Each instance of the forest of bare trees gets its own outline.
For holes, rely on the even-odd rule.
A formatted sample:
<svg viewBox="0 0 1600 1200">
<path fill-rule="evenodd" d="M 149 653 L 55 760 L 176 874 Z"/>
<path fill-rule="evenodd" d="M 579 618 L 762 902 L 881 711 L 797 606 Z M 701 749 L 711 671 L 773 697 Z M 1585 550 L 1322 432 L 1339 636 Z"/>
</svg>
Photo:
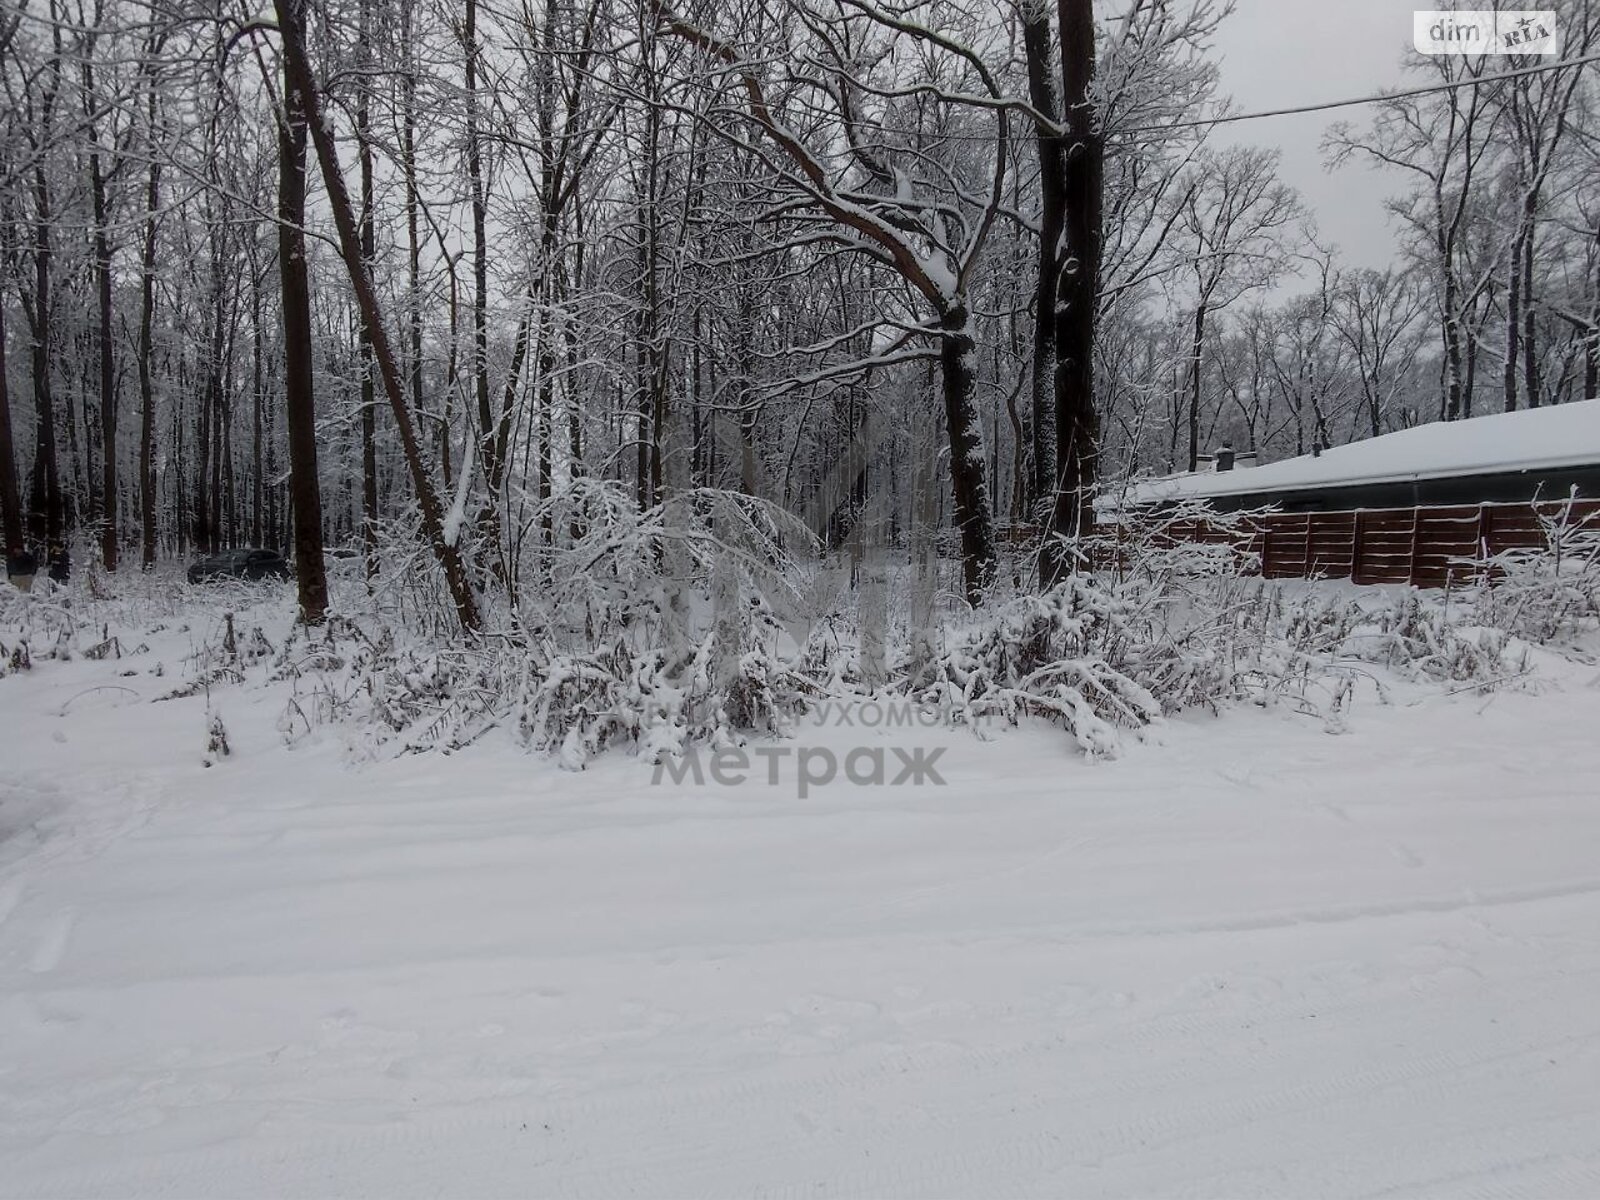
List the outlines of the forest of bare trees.
<svg viewBox="0 0 1600 1200">
<path fill-rule="evenodd" d="M 461 627 L 480 629 L 485 594 L 511 611 L 548 576 L 556 547 L 583 535 L 597 482 L 645 512 L 696 489 L 748 493 L 799 512 L 870 423 L 875 432 L 859 472 L 896 504 L 914 490 L 913 447 L 931 447 L 939 510 L 969 603 L 981 603 L 1007 530 L 1078 532 L 1097 482 L 1194 467 L 1219 442 L 1279 458 L 1424 422 L 1592 397 L 1600 390 L 1600 92 L 1592 67 L 1516 73 L 1547 59 L 1413 58 L 1417 91 L 1349 112 L 1324 145 L 1331 166 L 1360 162 L 1388 172 L 1402 254 L 1383 271 L 1345 267 L 1264 149 L 1214 143 L 1212 120 L 1228 112 L 1211 49 L 1225 0 L 1127 0 L 1097 13 L 1086 0 L 926 0 L 277 0 L 269 11 L 219 0 L 5 0 L 0 28 L 0 493 L 7 546 L 75 539 L 109 572 L 246 543 L 292 550 L 307 618 L 326 608 L 325 550 L 436 574 Z M 1568 59 L 1600 46 L 1600 17 L 1577 0 L 1561 5 Z M 850 512 L 828 511 L 817 530 L 827 540 L 849 532 Z"/>
</svg>

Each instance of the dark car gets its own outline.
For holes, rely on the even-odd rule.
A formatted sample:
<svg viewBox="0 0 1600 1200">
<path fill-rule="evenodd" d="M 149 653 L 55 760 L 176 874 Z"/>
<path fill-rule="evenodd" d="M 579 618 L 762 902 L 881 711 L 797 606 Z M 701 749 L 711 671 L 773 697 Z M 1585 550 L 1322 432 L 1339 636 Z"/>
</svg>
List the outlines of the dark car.
<svg viewBox="0 0 1600 1200">
<path fill-rule="evenodd" d="M 227 578 L 255 581 L 270 579 L 286 580 L 292 577 L 292 569 L 281 554 L 267 549 L 237 549 L 226 551 L 198 561 L 189 568 L 187 577 L 191 584 Z"/>
</svg>

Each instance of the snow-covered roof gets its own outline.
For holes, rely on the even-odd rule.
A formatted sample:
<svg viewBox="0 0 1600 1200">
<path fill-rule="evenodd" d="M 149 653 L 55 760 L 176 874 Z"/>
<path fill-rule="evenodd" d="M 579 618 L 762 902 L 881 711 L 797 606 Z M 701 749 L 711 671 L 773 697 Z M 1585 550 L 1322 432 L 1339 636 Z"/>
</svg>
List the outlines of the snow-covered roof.
<svg viewBox="0 0 1600 1200">
<path fill-rule="evenodd" d="M 1133 484 L 1115 499 L 1134 505 L 1190 498 L 1299 492 L 1305 490 L 1594 465 L 1600 465 L 1600 398 L 1559 405 L 1424 425 L 1257 467 L 1221 472 L 1186 473 Z"/>
</svg>

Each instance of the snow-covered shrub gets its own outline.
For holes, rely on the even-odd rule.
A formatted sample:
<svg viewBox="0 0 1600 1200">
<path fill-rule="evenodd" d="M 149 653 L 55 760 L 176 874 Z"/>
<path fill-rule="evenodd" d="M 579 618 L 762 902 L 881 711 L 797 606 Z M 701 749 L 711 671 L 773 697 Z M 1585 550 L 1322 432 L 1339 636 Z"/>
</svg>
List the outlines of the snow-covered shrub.
<svg viewBox="0 0 1600 1200">
<path fill-rule="evenodd" d="M 1474 594 L 1474 615 L 1478 623 L 1539 643 L 1567 641 L 1580 632 L 1600 627 L 1600 519 L 1578 517 L 1570 500 L 1551 513 L 1539 512 L 1544 545 L 1500 552 L 1479 562 L 1479 575 L 1486 581 Z"/>
<path fill-rule="evenodd" d="M 690 743 L 731 744 L 743 733 L 778 734 L 817 690 L 802 674 L 763 651 L 748 650 L 720 674 L 715 666 L 719 659 L 716 635 L 710 635 L 682 661 L 663 649 L 635 650 L 622 640 L 600 653 L 559 656 L 532 680 L 518 718 L 522 734 L 532 746 L 555 753 L 562 765 L 575 770 L 609 746 L 621 742 L 633 743 L 650 762 L 682 752 Z"/>
<path fill-rule="evenodd" d="M 1505 674 L 1508 668 L 1518 672 L 1525 667 L 1525 655 L 1515 655 L 1511 636 L 1506 630 L 1464 623 L 1436 602 L 1425 601 L 1419 593 L 1410 590 L 1391 603 L 1367 606 L 1352 600 L 1343 605 L 1345 626 L 1334 650 L 1340 658 L 1383 666 L 1403 677 L 1454 682 L 1486 682 Z"/>
<path fill-rule="evenodd" d="M 1019 597 L 959 634 L 912 681 L 913 694 L 920 704 L 975 719 L 998 715 L 1014 723 L 1023 715 L 1043 716 L 1061 723 L 1091 757 L 1113 756 L 1119 745 L 1117 730 L 1140 728 L 1161 716 L 1161 706 L 1151 693 L 1106 658 L 1124 644 L 1130 609 L 1126 601 L 1089 575 L 1072 576 L 1044 595 Z"/>
<path fill-rule="evenodd" d="M 79 647 L 78 640 L 80 631 L 88 628 L 87 622 L 58 597 L 46 594 L 42 588 L 34 593 L 23 593 L 7 584 L 0 583 L 0 630 L 6 633 L 12 647 L 6 658 L 16 658 L 18 664 L 55 659 L 65 661 L 72 658 Z M 26 645 L 25 651 L 19 654 L 16 648 L 20 644 Z"/>
<path fill-rule="evenodd" d="M 329 619 L 314 629 L 297 622 L 287 589 L 227 583 L 201 592 L 129 572 L 126 590 L 102 597 L 74 593 L 71 605 L 0 588 L 0 670 L 19 671 L 54 658 L 141 658 L 155 632 L 189 634 L 189 648 L 161 700 L 242 687 L 272 688 L 283 704 L 279 727 L 288 743 L 329 725 L 348 730 L 355 754 L 453 751 L 500 724 L 573 769 L 612 746 L 625 745 L 650 759 L 782 733 L 816 700 L 897 694 L 971 723 L 1039 718 L 1059 724 L 1090 757 L 1113 756 L 1124 738 L 1173 713 L 1239 703 L 1284 704 L 1338 726 L 1352 701 L 1400 679 L 1488 689 L 1527 672 L 1527 639 L 1548 638 L 1595 619 L 1596 544 L 1583 532 L 1556 528 L 1546 553 L 1496 560 L 1497 588 L 1441 600 L 1412 592 L 1260 579 L 1252 555 L 1252 514 L 1216 515 L 1189 506 L 1150 516 L 1130 515 L 1074 548 L 1079 570 L 1046 594 L 1019 591 L 975 612 L 937 584 L 939 567 L 887 546 L 871 557 L 818 557 L 809 532 L 792 517 L 752 497 L 696 489 L 641 513 L 627 487 L 581 478 L 561 488 L 523 533 L 515 594 L 485 605 L 485 630 L 464 642 L 424 552 L 397 546 L 373 580 L 358 568 L 334 576 Z M 137 664 L 118 673 L 164 676 L 162 665 Z"/>
<path fill-rule="evenodd" d="M 613 742 L 631 742 L 653 760 L 695 741 L 726 742 L 745 732 L 775 733 L 799 706 L 807 684 L 802 673 L 784 661 L 777 643 L 786 632 L 803 647 L 811 626 L 777 618 L 774 598 L 788 616 L 806 610 L 815 598 L 796 584 L 804 578 L 793 552 L 811 547 L 811 533 L 790 514 L 754 497 L 710 489 L 694 489 L 640 512 L 627 489 L 612 481 L 579 478 L 566 485 L 536 519 L 569 533 L 548 550 L 538 570 L 547 572 L 547 585 L 521 603 L 522 620 L 539 628 L 541 658 L 518 702 L 518 728 L 529 744 L 557 753 L 563 764 L 576 769 Z"/>
<path fill-rule="evenodd" d="M 1082 548 L 1082 570 L 1042 596 L 1023 596 L 973 617 L 925 667 L 907 666 L 906 687 L 922 703 L 946 705 L 973 718 L 1042 716 L 1062 725 L 1091 758 L 1115 755 L 1123 735 L 1176 712 L 1246 700 L 1261 704 L 1286 703 L 1337 728 L 1360 688 L 1388 697 L 1376 664 L 1402 678 L 1493 686 L 1527 668 L 1508 633 L 1467 622 L 1415 593 L 1370 593 L 1254 578 L 1249 514 L 1211 515 L 1201 542 L 1183 536 L 1196 530 L 1193 513 L 1179 512 L 1131 518 Z"/>
<path fill-rule="evenodd" d="M 403 752 L 457 749 L 475 740 L 499 722 L 510 709 L 528 668 L 526 654 L 498 641 L 468 648 L 422 640 L 386 625 L 374 624 L 370 630 L 346 615 L 331 616 L 325 628 L 311 633 L 298 626 L 290 635 L 273 674 L 291 681 L 292 689 L 278 726 L 289 742 L 322 725 L 343 724 L 365 731 L 371 748 L 394 744 Z"/>
</svg>

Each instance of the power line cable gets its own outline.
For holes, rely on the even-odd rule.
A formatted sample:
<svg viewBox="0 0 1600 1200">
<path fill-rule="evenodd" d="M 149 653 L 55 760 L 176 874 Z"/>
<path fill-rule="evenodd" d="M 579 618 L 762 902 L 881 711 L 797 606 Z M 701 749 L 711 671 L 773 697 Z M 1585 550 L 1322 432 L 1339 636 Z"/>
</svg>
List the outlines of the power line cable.
<svg viewBox="0 0 1600 1200">
<path fill-rule="evenodd" d="M 1459 80 L 1398 91 L 1381 92 L 1361 97 L 1246 113 L 1136 127 L 1117 132 L 1124 134 L 1153 132 L 1171 129 L 1218 125 L 1260 119 L 1325 111 L 1454 90 L 1465 87 L 1487 84 L 1600 62 L 1600 52 L 1584 56 L 1491 75 L 1470 77 Z"/>
<path fill-rule="evenodd" d="M 1110 136 L 1117 138 L 1131 135 L 1219 125 L 1347 108 L 1495 83 L 1600 62 L 1600 52 L 1579 57 L 1490 75 L 1474 76 L 1448 82 L 1395 91 L 1383 91 L 1363 96 L 1274 109 L 1136 126 L 1114 130 Z M 926 130 L 873 125 L 871 131 L 909 136 L 924 134 L 936 140 L 994 141 L 993 135 L 953 133 L 934 133 Z"/>
</svg>

